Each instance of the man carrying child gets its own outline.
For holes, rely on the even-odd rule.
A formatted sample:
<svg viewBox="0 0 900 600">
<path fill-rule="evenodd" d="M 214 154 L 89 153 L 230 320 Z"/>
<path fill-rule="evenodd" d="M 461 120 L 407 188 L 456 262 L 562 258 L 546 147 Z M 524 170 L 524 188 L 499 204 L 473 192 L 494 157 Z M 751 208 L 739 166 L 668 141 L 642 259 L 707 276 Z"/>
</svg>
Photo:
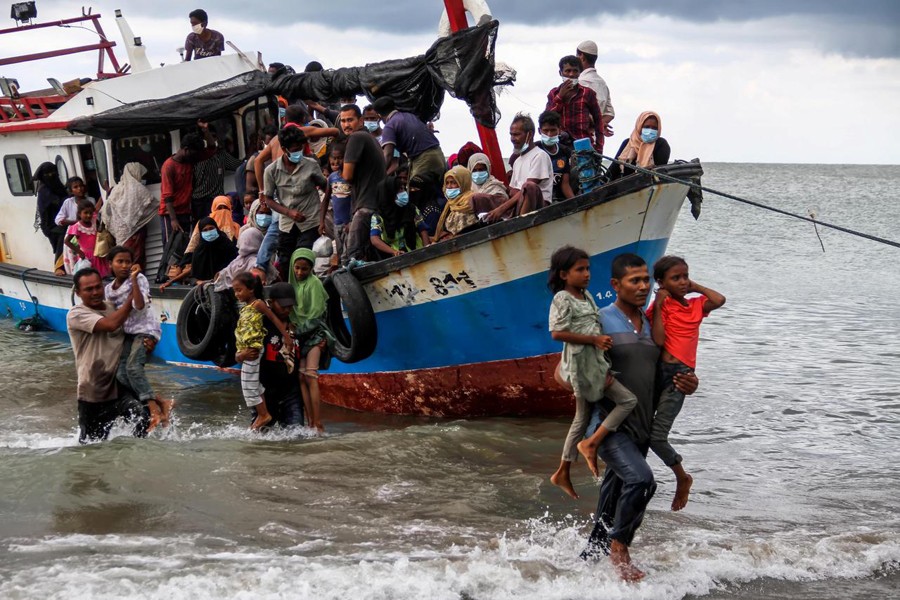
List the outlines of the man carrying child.
<svg viewBox="0 0 900 600">
<path fill-rule="evenodd" d="M 77 390 L 80 444 L 107 439 L 114 422 L 121 416 L 133 424 L 132 434 L 136 437 L 144 437 L 148 424 L 147 408 L 117 383 L 117 374 L 124 344 L 124 333 L 122 327 L 133 309 L 133 304 L 140 299 L 140 287 L 135 284 L 140 269 L 134 269 L 130 275 L 132 286 L 132 302 L 125 302 L 118 310 L 105 300 L 104 286 L 100 275 L 94 268 L 85 268 L 74 275 L 74 292 L 83 302 L 68 311 L 67 326 L 74 353 L 78 380 Z"/>
</svg>

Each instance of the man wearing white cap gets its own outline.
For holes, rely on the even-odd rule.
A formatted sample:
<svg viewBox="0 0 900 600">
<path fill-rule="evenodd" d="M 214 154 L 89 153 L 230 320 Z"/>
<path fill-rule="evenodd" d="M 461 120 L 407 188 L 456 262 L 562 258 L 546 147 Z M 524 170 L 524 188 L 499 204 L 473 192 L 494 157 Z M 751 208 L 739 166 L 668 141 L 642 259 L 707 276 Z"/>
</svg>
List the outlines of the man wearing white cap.
<svg viewBox="0 0 900 600">
<path fill-rule="evenodd" d="M 595 67 L 598 54 L 598 45 L 594 42 L 589 40 L 582 42 L 578 45 L 576 55 L 582 63 L 582 70 L 578 79 L 579 84 L 593 90 L 596 94 L 601 111 L 604 136 L 609 137 L 613 135 L 612 129 L 609 124 L 615 118 L 615 112 L 611 102 L 609 90 L 607 84 L 598 74 Z"/>
</svg>

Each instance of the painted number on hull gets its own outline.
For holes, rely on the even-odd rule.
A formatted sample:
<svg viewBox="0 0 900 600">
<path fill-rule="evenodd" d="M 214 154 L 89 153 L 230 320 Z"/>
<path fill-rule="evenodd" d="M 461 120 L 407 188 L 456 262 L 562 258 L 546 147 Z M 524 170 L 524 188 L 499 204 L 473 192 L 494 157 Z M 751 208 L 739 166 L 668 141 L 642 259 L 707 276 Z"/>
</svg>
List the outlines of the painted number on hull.
<svg viewBox="0 0 900 600">
<path fill-rule="evenodd" d="M 448 273 L 442 277 L 440 276 L 431 277 L 429 281 L 432 285 L 436 293 L 442 296 L 448 295 L 451 290 L 473 289 L 477 289 L 477 286 L 466 271 L 461 271 L 455 276 L 452 274 Z M 464 284 L 466 287 L 462 287 Z"/>
<path fill-rule="evenodd" d="M 614 298 L 614 295 L 612 291 L 606 290 L 608 291 L 602 292 L 598 292 L 596 295 L 597 299 L 602 301 L 603 300 L 609 300 Z"/>
</svg>

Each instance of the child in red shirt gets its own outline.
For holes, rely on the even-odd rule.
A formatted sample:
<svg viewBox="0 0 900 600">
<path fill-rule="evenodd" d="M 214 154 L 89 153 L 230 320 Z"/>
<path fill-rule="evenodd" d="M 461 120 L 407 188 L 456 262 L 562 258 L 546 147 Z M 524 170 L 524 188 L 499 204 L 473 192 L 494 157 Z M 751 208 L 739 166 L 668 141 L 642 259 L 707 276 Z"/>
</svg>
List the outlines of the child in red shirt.
<svg viewBox="0 0 900 600">
<path fill-rule="evenodd" d="M 701 321 L 712 311 L 722 307 L 727 301 L 722 294 L 693 282 L 690 278 L 686 261 L 678 256 L 664 256 L 654 264 L 654 278 L 660 286 L 654 301 L 646 312 L 651 321 L 653 341 L 662 348 L 656 382 L 661 391 L 651 431 L 651 448 L 663 462 L 673 470 L 677 483 L 675 497 L 672 503 L 672 511 L 681 510 L 686 505 L 693 479 L 682 467 L 682 458 L 669 443 L 668 436 L 675 419 L 681 410 L 685 396 L 673 386 L 673 375 L 682 372 L 692 372 L 695 367 L 700 325 Z M 690 298 L 684 297 L 691 292 L 701 294 Z"/>
</svg>

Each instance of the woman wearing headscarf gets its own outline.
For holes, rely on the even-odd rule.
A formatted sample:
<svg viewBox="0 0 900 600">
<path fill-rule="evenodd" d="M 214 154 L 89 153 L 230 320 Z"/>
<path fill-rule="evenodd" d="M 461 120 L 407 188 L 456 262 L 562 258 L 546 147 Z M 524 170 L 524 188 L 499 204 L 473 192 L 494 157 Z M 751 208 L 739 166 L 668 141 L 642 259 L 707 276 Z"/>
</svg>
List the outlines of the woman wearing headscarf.
<svg viewBox="0 0 900 600">
<path fill-rule="evenodd" d="M 380 187 L 375 211 L 372 215 L 370 229 L 370 242 L 380 258 L 395 256 L 420 248 L 431 243 L 426 224 L 420 211 L 410 200 L 410 193 L 406 191 L 406 179 L 407 171 L 401 166 L 392 176 L 388 176 Z"/>
<path fill-rule="evenodd" d="M 327 369 L 330 362 L 330 353 L 326 350 L 333 346 L 334 338 L 327 326 L 325 320 L 328 296 L 321 281 L 313 272 L 316 256 L 312 250 L 305 248 L 298 248 L 292 254 L 289 265 L 289 282 L 295 293 L 295 305 L 292 310 L 290 320 L 294 330 L 295 344 L 298 349 L 300 360 L 299 370 L 302 393 L 309 425 L 318 429 L 323 429 L 319 414 L 319 401 L 318 372 L 320 368 Z"/>
<path fill-rule="evenodd" d="M 480 226 L 480 222 L 473 211 L 472 202 L 473 195 L 471 174 L 467 168 L 457 165 L 445 173 L 443 189 L 447 202 L 442 212 L 436 231 L 435 240 L 439 241 L 443 238 L 455 236 Z"/>
<path fill-rule="evenodd" d="M 36 170 L 33 177 L 36 187 L 37 204 L 36 223 L 50 243 L 57 263 L 61 259 L 63 248 L 63 241 L 65 234 L 65 227 L 56 224 L 55 219 L 63 203 L 68 195 L 65 187 L 59 178 L 56 166 L 50 162 L 43 162 Z M 61 268 L 61 264 L 56 266 L 58 272 Z"/>
<path fill-rule="evenodd" d="M 141 182 L 147 172 L 146 167 L 136 161 L 125 164 L 122 176 L 117 184 L 110 191 L 108 197 L 101 210 L 101 218 L 109 231 L 120 245 L 127 247 L 132 251 L 134 262 L 143 266 L 145 262 L 144 248 L 146 236 L 146 225 L 156 216 L 159 202 Z"/>
<path fill-rule="evenodd" d="M 265 233 L 249 225 L 244 227 L 237 241 L 237 257 L 218 273 L 215 282 L 214 291 L 221 292 L 230 289 L 235 275 L 240 272 L 251 271 L 256 268 L 257 255 Z M 270 281 L 277 276 L 277 272 L 270 266 L 269 271 L 266 275 L 266 281 Z"/>
<path fill-rule="evenodd" d="M 506 186 L 491 173 L 492 164 L 489 158 L 484 153 L 475 153 L 468 160 L 467 166 L 472 178 L 472 208 L 475 215 L 490 212 L 505 202 L 509 197 Z"/>
<path fill-rule="evenodd" d="M 247 221 L 241 228 L 241 232 L 251 227 L 265 234 L 273 223 L 273 215 L 268 207 L 261 204 L 260 200 L 257 199 L 253 201 L 249 210 Z"/>
<path fill-rule="evenodd" d="M 237 250 L 233 241 L 220 230 L 216 221 L 209 217 L 205 217 L 196 224 L 200 234 L 200 241 L 193 253 L 191 261 L 191 274 L 198 282 L 204 282 L 212 279 L 237 256 Z"/>
<path fill-rule="evenodd" d="M 667 164 L 671 153 L 670 147 L 667 141 L 659 136 L 661 132 L 661 119 L 657 113 L 650 111 L 644 111 L 638 118 L 629 139 L 623 142 L 616 157 L 620 161 L 646 169 L 650 169 Z M 627 167 L 623 169 L 620 164 L 614 163 L 609 167 L 608 174 L 611 181 L 625 175 L 633 174 L 635 170 Z"/>
<path fill-rule="evenodd" d="M 212 203 L 209 217 L 215 222 L 218 230 L 230 240 L 235 243 L 240 233 L 241 226 L 233 220 L 232 211 L 232 200 L 227 196 L 222 195 L 215 198 Z M 193 230 L 191 238 L 185 251 L 186 254 L 193 252 L 198 246 L 200 239 L 199 221 Z"/>
</svg>

